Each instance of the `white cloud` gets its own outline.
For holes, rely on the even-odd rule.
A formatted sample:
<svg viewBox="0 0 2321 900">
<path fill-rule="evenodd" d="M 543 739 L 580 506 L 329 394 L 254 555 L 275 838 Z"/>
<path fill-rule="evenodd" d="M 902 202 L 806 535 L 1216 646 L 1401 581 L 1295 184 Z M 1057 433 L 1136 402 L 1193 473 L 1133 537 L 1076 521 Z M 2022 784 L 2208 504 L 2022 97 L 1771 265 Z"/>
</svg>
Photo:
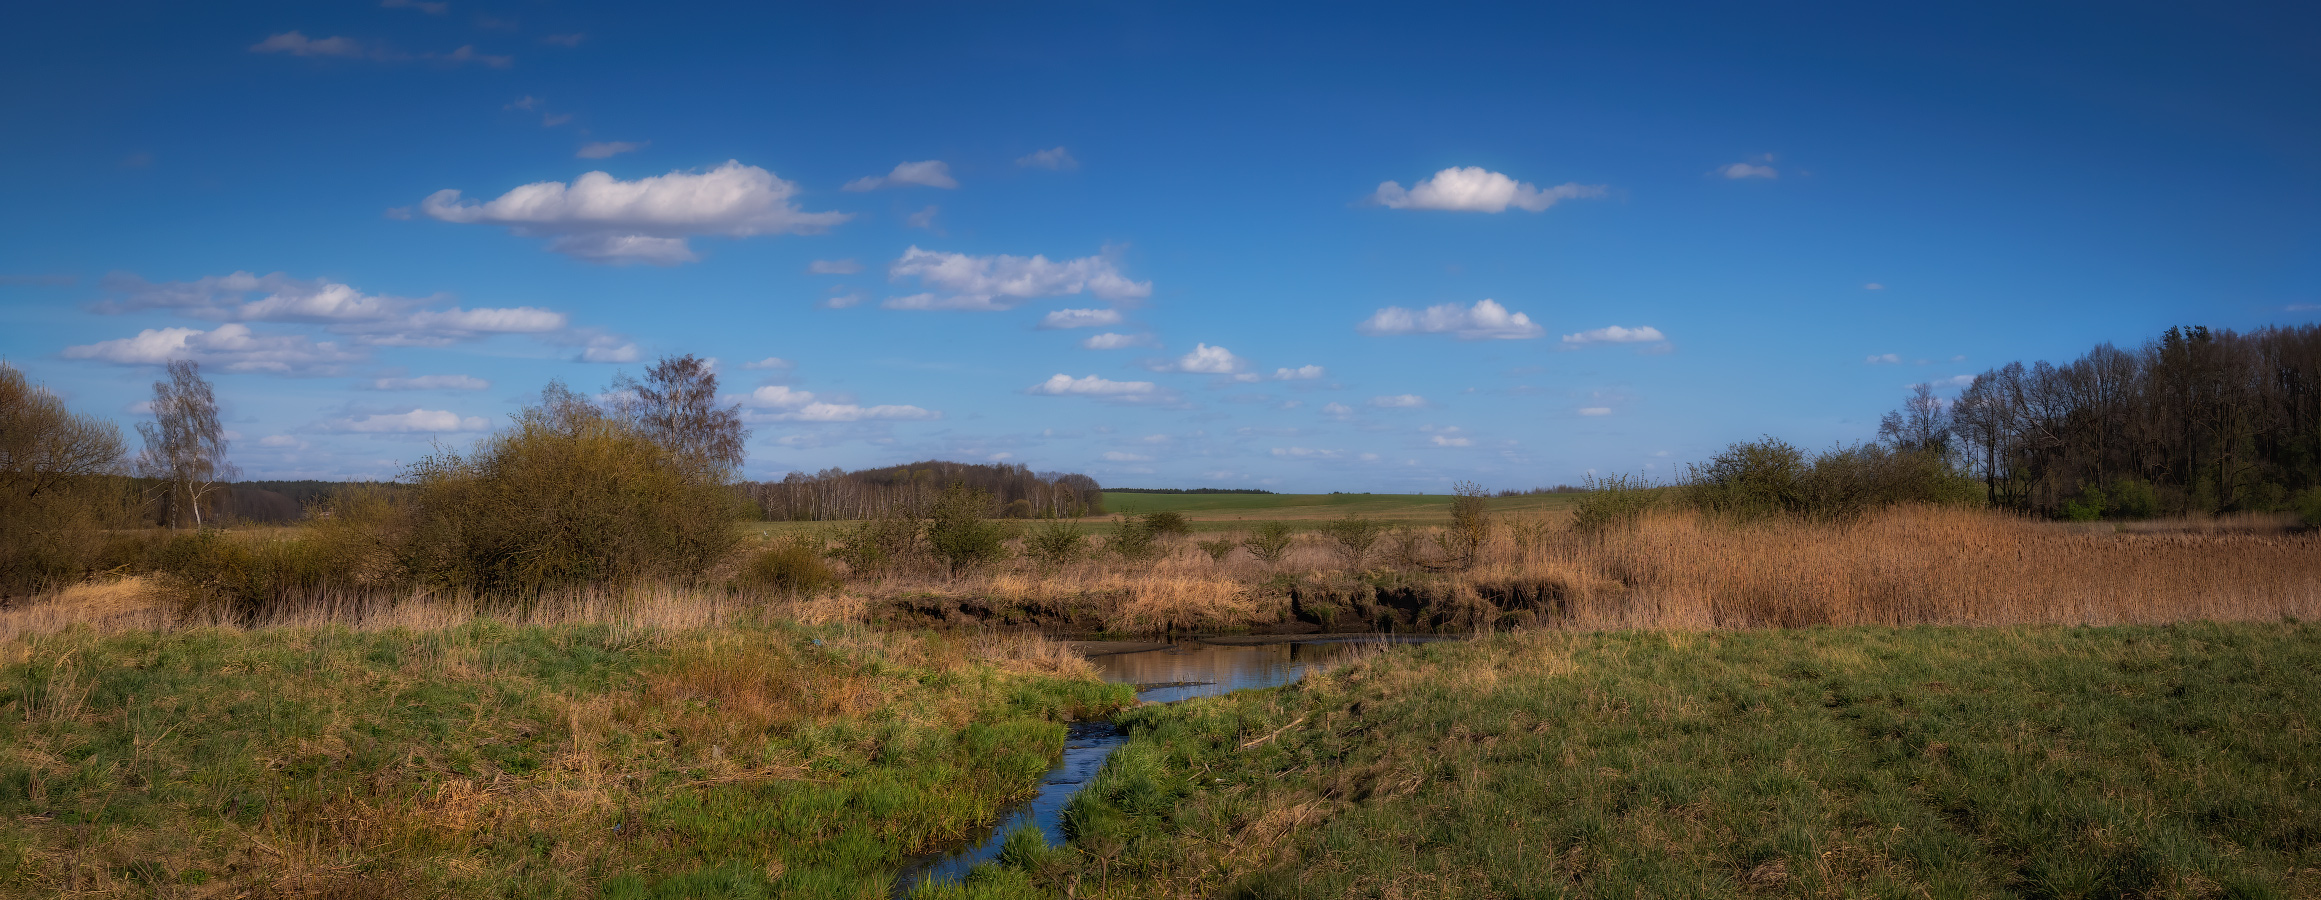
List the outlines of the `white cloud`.
<svg viewBox="0 0 2321 900">
<path fill-rule="evenodd" d="M 915 185 L 947 189 L 958 188 L 958 182 L 951 176 L 947 164 L 939 160 L 898 163 L 888 175 L 859 178 L 844 185 L 843 190 L 857 192 L 873 190 L 885 187 L 895 187 Z"/>
<path fill-rule="evenodd" d="M 809 265 L 807 271 L 813 274 L 851 275 L 861 272 L 864 266 L 858 261 L 851 258 L 834 260 L 814 260 Z"/>
<path fill-rule="evenodd" d="M 577 360 L 588 363 L 622 364 L 636 361 L 642 356 L 638 347 L 624 338 L 612 334 L 593 333 L 575 336 L 583 350 Z"/>
<path fill-rule="evenodd" d="M 584 159 L 602 159 L 639 150 L 649 146 L 650 142 L 605 141 L 584 143 L 576 152 L 576 157 Z"/>
<path fill-rule="evenodd" d="M 1353 408 L 1345 404 L 1336 402 L 1329 402 L 1320 410 L 1326 415 L 1336 418 L 1343 418 L 1350 417 L 1354 412 Z"/>
<path fill-rule="evenodd" d="M 795 367 L 793 362 L 777 357 L 770 356 L 756 361 L 744 363 L 743 368 L 747 370 L 787 370 Z"/>
<path fill-rule="evenodd" d="M 1081 346 L 1088 349 L 1105 350 L 1144 346 L 1156 346 L 1157 342 L 1149 335 L 1139 334 L 1134 335 L 1107 332 L 1094 335 L 1081 342 Z"/>
<path fill-rule="evenodd" d="M 1382 408 L 1414 408 L 1426 406 L 1426 400 L 1421 396 L 1413 394 L 1402 394 L 1400 395 L 1384 395 L 1373 397 L 1370 402 L 1370 406 Z"/>
<path fill-rule="evenodd" d="M 935 205 L 929 205 L 923 209 L 908 215 L 903 219 L 906 227 L 934 230 L 935 226 L 935 219 L 941 210 Z"/>
<path fill-rule="evenodd" d="M 1015 162 L 1017 166 L 1061 170 L 1076 169 L 1080 164 L 1065 147 L 1059 146 L 1050 149 L 1042 150 L 1017 158 Z"/>
<path fill-rule="evenodd" d="M 1972 375 L 1959 375 L 1938 379 L 1928 382 L 1929 386 L 1937 389 L 1948 388 L 1962 388 L 1970 386 L 1976 377 Z"/>
<path fill-rule="evenodd" d="M 1431 437 L 1432 444 L 1443 447 L 1468 447 L 1472 445 L 1472 440 L 1466 437 L 1446 434 L 1438 434 Z"/>
<path fill-rule="evenodd" d="M 1496 339 L 1531 339 L 1543 336 L 1546 331 L 1523 313 L 1510 311 L 1494 300 L 1484 299 L 1467 308 L 1454 303 L 1429 306 L 1423 313 L 1400 307 L 1384 307 L 1357 327 L 1362 333 L 1376 335 L 1428 334 L 1451 333 L 1463 340 Z"/>
<path fill-rule="evenodd" d="M 375 390 L 456 390 L 475 391 L 489 389 L 490 381 L 463 374 L 451 375 L 436 375 L 374 379 L 368 386 Z"/>
<path fill-rule="evenodd" d="M 820 302 L 821 306 L 832 309 L 842 309 L 858 305 L 867 299 L 867 295 L 860 292 L 848 292 L 833 295 Z"/>
<path fill-rule="evenodd" d="M 1736 180 L 1753 178 L 1778 179 L 1778 171 L 1768 165 L 1743 161 L 1718 167 L 1716 172 L 1723 177 Z M 1772 158 L 1768 155 L 1762 159 L 1766 162 L 1770 162 Z"/>
<path fill-rule="evenodd" d="M 1246 366 L 1246 362 L 1221 346 L 1214 347 L 1199 342 L 1196 348 L 1169 364 L 1164 370 L 1201 374 L 1231 374 L 1239 371 Z"/>
<path fill-rule="evenodd" d="M 1578 409 L 1578 413 L 1583 416 L 1606 416 L 1611 414 L 1612 409 L 1608 407 L 1585 407 Z"/>
<path fill-rule="evenodd" d="M 1618 326 L 1610 326 L 1563 336 L 1562 343 L 1577 345 L 1601 343 L 1644 343 L 1666 341 L 1666 336 L 1656 328 L 1648 326 L 1629 328 Z"/>
<path fill-rule="evenodd" d="M 246 271 L 188 281 L 155 283 L 125 274 L 108 275 L 103 286 L 118 296 L 97 305 L 98 312 L 109 313 L 151 308 L 173 308 L 193 317 L 244 321 L 322 324 L 363 344 L 390 346 L 439 346 L 492 334 L 541 334 L 563 330 L 569 323 L 566 314 L 538 307 L 421 309 L 428 300 L 369 295 L 343 283 L 292 278 L 280 272 L 258 277 Z M 252 293 L 263 293 L 257 300 L 245 299 Z"/>
<path fill-rule="evenodd" d="M 1877 291 L 1884 290 L 1885 286 L 1881 283 L 1872 282 L 1866 283 L 1861 287 L 1866 290 Z"/>
<path fill-rule="evenodd" d="M 1326 375 L 1323 367 L 1316 365 L 1306 365 L 1295 369 L 1287 368 L 1278 368 L 1272 377 L 1276 380 L 1309 380 L 1318 379 Z"/>
<path fill-rule="evenodd" d="M 1068 329 L 1116 325 L 1124 319 L 1118 310 L 1090 308 L 1086 309 L 1057 309 L 1046 314 L 1039 325 L 1041 329 Z"/>
<path fill-rule="evenodd" d="M 479 417 L 463 417 L 449 411 L 413 408 L 410 412 L 397 414 L 375 414 L 357 418 L 340 419 L 327 425 L 329 430 L 356 433 L 429 433 L 482 431 L 490 427 L 486 419 Z"/>
<path fill-rule="evenodd" d="M 285 374 L 330 374 L 341 364 L 359 359 L 360 355 L 340 348 L 335 342 L 317 342 L 301 335 L 259 335 L 243 324 L 229 323 L 210 331 L 191 328 L 146 329 L 133 337 L 65 348 L 65 358 L 98 360 L 124 365 L 159 365 L 175 359 L 189 359 L 235 372 L 269 372 Z"/>
<path fill-rule="evenodd" d="M 922 250 L 914 245 L 888 267 L 891 280 L 913 277 L 935 291 L 887 300 L 887 308 L 912 309 L 1006 310 L 1034 298 L 1091 293 L 1099 299 L 1116 302 L 1132 301 L 1150 296 L 1152 283 L 1131 281 L 1121 274 L 1111 259 L 1101 255 L 1056 262 L 1038 254 L 1030 258 L 1006 255 L 978 256 Z"/>
<path fill-rule="evenodd" d="M 366 55 L 360 45 L 348 38 L 335 36 L 319 40 L 310 39 L 298 31 L 294 30 L 270 36 L 249 48 L 252 53 L 286 53 L 290 55 L 304 57 L 325 56 L 358 58 Z"/>
<path fill-rule="evenodd" d="M 1529 183 L 1519 182 L 1503 174 L 1476 167 L 1454 167 L 1444 169 L 1406 190 L 1396 181 L 1383 182 L 1371 198 L 1382 205 L 1396 209 L 1422 209 L 1500 213 L 1510 206 L 1533 212 L 1543 211 L 1561 200 L 1604 197 L 1608 194 L 1607 186 L 1567 183 L 1542 190 Z"/>
<path fill-rule="evenodd" d="M 1272 448 L 1270 452 L 1273 457 L 1291 459 L 1335 459 L 1344 457 L 1344 451 L 1335 449 L 1322 449 L 1293 446 Z"/>
<path fill-rule="evenodd" d="M 1144 462 L 1154 460 L 1151 456 L 1115 451 L 1109 451 L 1102 455 L 1103 459 L 1113 462 Z"/>
<path fill-rule="evenodd" d="M 1029 389 L 1029 393 L 1056 396 L 1077 395 L 1115 397 L 1152 394 L 1157 390 L 1154 382 L 1136 381 L 1112 381 L 1092 374 L 1081 378 L 1073 378 L 1059 372 L 1046 381 Z"/>
<path fill-rule="evenodd" d="M 1902 361 L 1898 354 L 1890 353 L 1883 354 L 1873 354 L 1866 357 L 1865 364 L 1875 365 L 1882 364 L 1898 364 Z"/>
<path fill-rule="evenodd" d="M 554 236 L 549 249 L 593 262 L 671 264 L 695 260 L 686 238 L 699 235 L 740 236 L 820 232 L 851 217 L 841 212 L 803 212 L 792 203 L 798 186 L 757 167 L 730 161 L 707 172 L 678 171 L 624 182 L 602 171 L 585 173 L 569 185 L 551 181 L 522 185 L 486 203 L 463 202 L 458 189 L 439 190 L 420 203 L 428 216 L 452 223 L 504 225 L 520 236 Z"/>
<path fill-rule="evenodd" d="M 779 385 L 770 385 L 755 389 L 743 401 L 747 406 L 780 411 L 762 418 L 777 421 L 825 422 L 852 422 L 874 420 L 920 420 L 938 418 L 938 413 L 912 405 L 882 405 L 865 407 L 857 404 L 819 401 L 814 393 Z"/>
</svg>

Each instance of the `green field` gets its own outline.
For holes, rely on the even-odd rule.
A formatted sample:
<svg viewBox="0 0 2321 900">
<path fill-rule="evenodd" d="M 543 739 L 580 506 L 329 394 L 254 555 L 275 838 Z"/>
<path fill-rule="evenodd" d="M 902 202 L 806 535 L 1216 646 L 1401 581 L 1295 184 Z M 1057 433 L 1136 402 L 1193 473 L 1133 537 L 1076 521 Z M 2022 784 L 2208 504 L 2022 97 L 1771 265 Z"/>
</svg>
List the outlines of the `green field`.
<svg viewBox="0 0 2321 900">
<path fill-rule="evenodd" d="M 1448 522 L 1450 495 L 1397 494 L 1146 494 L 1107 491 L 1103 495 L 1106 515 L 1083 520 L 1095 533 L 1107 533 L 1115 516 L 1168 512 L 1182 513 L 1196 532 L 1238 531 L 1264 521 L 1281 521 L 1306 530 L 1332 519 L 1355 513 L 1390 525 L 1435 526 Z M 1491 513 L 1499 515 L 1564 515 L 1584 494 L 1546 494 L 1488 500 Z M 750 534 L 770 537 L 827 529 L 835 522 L 748 522 L 742 526 Z"/>
<path fill-rule="evenodd" d="M 1067 812 L 1070 850 L 1023 846 L 958 894 L 1016 896 L 1141 897 L 1871 897 L 1918 898 L 2317 897 L 2321 886 L 2321 626 L 2292 623 L 2092 628 L 1873 628 L 1707 633 L 1537 633 L 1404 648 L 1293 687 L 1133 709 L 1120 717 L 1133 736 Z"/>
</svg>

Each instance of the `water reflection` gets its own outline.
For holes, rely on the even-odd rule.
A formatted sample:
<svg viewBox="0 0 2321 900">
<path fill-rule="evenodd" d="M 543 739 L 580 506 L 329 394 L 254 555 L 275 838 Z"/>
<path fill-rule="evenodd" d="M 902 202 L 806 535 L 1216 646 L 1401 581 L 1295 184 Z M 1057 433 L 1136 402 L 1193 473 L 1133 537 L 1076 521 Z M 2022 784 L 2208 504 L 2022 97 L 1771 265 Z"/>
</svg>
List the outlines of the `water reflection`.
<svg viewBox="0 0 2321 900">
<path fill-rule="evenodd" d="M 1091 659 L 1104 681 L 1138 685 L 1141 701 L 1164 703 L 1246 689 L 1273 687 L 1295 682 L 1313 671 L 1326 669 L 1382 644 L 1441 640 L 1431 636 L 1363 635 L 1288 639 L 1258 643 L 1233 638 L 1231 643 L 1185 641 L 1160 649 L 1097 656 Z M 920 858 L 896 879 L 895 895 L 901 898 L 923 882 L 956 882 L 976 865 L 995 858 L 1008 835 L 1023 827 L 1037 827 L 1051 845 L 1065 842 L 1060 815 L 1072 797 L 1099 771 L 1111 752 L 1125 741 L 1125 735 L 1107 721 L 1071 724 L 1061 762 L 1047 773 L 1035 798 L 1003 811 L 994 826 L 970 839 L 961 849 Z"/>
</svg>

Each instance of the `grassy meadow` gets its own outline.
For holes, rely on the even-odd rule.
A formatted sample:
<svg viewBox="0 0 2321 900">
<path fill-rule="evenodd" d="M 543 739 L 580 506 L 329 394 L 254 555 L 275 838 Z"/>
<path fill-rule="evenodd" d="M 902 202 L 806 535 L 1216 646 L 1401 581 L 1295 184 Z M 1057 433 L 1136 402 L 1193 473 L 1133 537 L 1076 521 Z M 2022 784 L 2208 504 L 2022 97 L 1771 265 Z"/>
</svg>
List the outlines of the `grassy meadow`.
<svg viewBox="0 0 2321 900">
<path fill-rule="evenodd" d="M 1844 628 L 1734 632 L 1529 633 L 1399 648 L 1291 687 L 1135 709 L 1120 717 L 1133 736 L 1066 814 L 1074 842 L 1061 850 L 1024 840 L 952 896 L 1192 897 L 2246 897 L 2321 897 L 2321 626 L 2281 623 L 2150 627 Z"/>
<path fill-rule="evenodd" d="M 1127 689 L 1094 681 L 1085 662 L 1036 637 L 914 635 L 770 624 L 665 631 L 600 625 L 528 626 L 478 621 L 442 628 L 91 629 L 18 637 L 0 650 L 0 896 L 34 897 L 879 897 L 904 858 L 987 826 L 1000 806 L 1030 794 L 1062 745 L 1066 720 L 1103 715 L 1133 700 Z"/>
</svg>

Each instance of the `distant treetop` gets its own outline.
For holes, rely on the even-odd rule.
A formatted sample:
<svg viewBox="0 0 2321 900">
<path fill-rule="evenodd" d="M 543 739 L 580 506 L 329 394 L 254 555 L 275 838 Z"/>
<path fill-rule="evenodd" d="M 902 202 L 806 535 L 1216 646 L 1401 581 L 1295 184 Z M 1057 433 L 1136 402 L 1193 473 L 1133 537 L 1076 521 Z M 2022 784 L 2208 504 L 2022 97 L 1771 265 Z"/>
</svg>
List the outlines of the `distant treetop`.
<svg viewBox="0 0 2321 900">
<path fill-rule="evenodd" d="M 1122 493 L 1165 494 L 1241 494 L 1262 495 L 1275 493 L 1270 491 L 1259 489 L 1237 489 L 1203 488 L 1186 489 L 1170 488 L 1105 488 L 1105 492 Z"/>
</svg>

